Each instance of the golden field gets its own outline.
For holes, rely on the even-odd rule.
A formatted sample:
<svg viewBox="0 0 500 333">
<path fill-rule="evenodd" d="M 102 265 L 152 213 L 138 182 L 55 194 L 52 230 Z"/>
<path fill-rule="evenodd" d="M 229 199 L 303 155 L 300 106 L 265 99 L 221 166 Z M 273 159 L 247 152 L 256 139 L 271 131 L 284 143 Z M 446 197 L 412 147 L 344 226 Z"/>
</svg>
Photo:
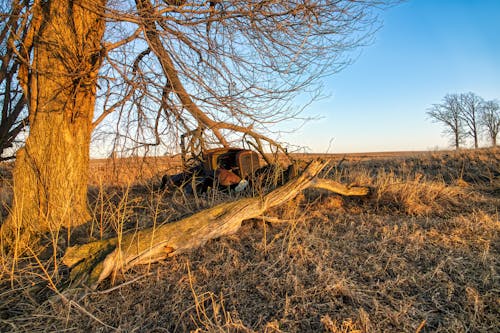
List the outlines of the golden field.
<svg viewBox="0 0 500 333">
<path fill-rule="evenodd" d="M 95 292 L 87 288 L 63 289 L 68 270 L 59 262 L 68 240 L 49 246 L 47 256 L 18 259 L 2 258 L 0 292 L 0 331 L 29 332 L 75 331 L 126 332 L 481 332 L 496 332 L 500 326 L 500 149 L 455 152 L 383 153 L 335 155 L 300 155 L 300 159 L 320 158 L 332 160 L 322 176 L 349 184 L 371 186 L 372 192 L 368 198 L 347 198 L 316 190 L 308 190 L 294 200 L 267 213 L 268 217 L 278 218 L 279 222 L 273 224 L 260 219 L 246 221 L 236 235 L 210 241 L 200 249 L 154 264 L 137 267 L 103 284 Z M 89 183 L 89 203 L 93 219 L 68 242 L 74 243 L 119 235 L 125 232 L 174 221 L 222 201 L 235 200 L 234 196 L 218 193 L 192 198 L 181 193 L 165 194 L 157 190 L 161 175 L 179 169 L 179 159 L 163 157 L 92 161 Z M 7 216 L 11 199 L 10 165 L 4 164 L 1 170 L 2 218 Z"/>
</svg>

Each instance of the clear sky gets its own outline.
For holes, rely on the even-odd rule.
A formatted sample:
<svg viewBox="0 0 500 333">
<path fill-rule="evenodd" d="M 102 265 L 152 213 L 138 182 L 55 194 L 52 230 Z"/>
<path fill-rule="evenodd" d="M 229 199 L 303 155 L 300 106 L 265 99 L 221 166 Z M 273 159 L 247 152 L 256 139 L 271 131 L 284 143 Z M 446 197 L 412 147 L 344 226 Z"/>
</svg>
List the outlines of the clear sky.
<svg viewBox="0 0 500 333">
<path fill-rule="evenodd" d="M 311 148 L 312 152 L 327 152 L 331 153 L 412 150 L 429 150 L 449 147 L 449 140 L 441 135 L 443 127 L 430 121 L 426 116 L 426 109 L 435 103 L 439 103 L 447 93 L 473 92 L 486 99 L 500 99 L 500 0 L 410 0 L 381 13 L 383 26 L 376 34 L 372 44 L 360 50 L 355 62 L 341 72 L 324 81 L 324 93 L 330 96 L 309 106 L 304 115 L 323 117 L 308 123 L 294 133 L 282 136 L 283 140 Z"/>
</svg>

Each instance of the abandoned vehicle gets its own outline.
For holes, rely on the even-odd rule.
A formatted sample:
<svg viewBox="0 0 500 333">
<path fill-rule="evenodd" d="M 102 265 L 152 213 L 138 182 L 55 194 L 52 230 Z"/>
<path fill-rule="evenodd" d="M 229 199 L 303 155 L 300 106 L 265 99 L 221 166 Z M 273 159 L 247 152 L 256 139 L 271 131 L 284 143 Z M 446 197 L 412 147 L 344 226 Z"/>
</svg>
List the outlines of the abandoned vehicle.
<svg viewBox="0 0 500 333">
<path fill-rule="evenodd" d="M 160 188 L 163 190 L 176 187 L 181 188 L 187 193 L 192 193 L 195 191 L 199 193 L 204 193 L 210 188 L 216 188 L 222 190 L 227 190 L 231 189 L 239 192 L 245 189 L 249 183 L 249 179 L 260 167 L 260 163 L 258 154 L 251 150 L 236 148 L 218 148 L 205 151 L 201 153 L 201 157 L 191 162 L 189 166 L 183 172 L 173 175 L 163 175 L 162 182 Z"/>
</svg>

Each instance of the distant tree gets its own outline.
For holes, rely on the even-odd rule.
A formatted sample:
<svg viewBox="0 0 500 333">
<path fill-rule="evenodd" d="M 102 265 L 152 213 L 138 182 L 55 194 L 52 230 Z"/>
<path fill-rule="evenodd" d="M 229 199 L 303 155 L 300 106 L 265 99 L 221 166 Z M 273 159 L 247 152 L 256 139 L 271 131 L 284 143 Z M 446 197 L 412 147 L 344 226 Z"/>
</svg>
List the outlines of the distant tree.
<svg viewBox="0 0 500 333">
<path fill-rule="evenodd" d="M 500 130 L 500 103 L 496 100 L 492 100 L 484 102 L 481 112 L 480 123 L 484 127 L 487 134 L 491 142 L 492 147 L 497 147 L 497 137 Z"/>
<path fill-rule="evenodd" d="M 479 119 L 483 103 L 483 99 L 479 96 L 471 92 L 467 93 L 463 93 L 459 95 L 460 116 L 468 130 L 466 134 L 472 138 L 474 143 L 474 149 L 479 147 L 478 141 L 480 132 Z"/>
<path fill-rule="evenodd" d="M 448 94 L 443 99 L 442 103 L 433 105 L 427 112 L 427 115 L 435 122 L 441 123 L 445 125 L 444 134 L 451 136 L 454 147 L 458 150 L 464 138 L 463 121 L 461 114 L 462 109 L 460 104 L 461 100 L 459 95 L 455 94 Z"/>
</svg>

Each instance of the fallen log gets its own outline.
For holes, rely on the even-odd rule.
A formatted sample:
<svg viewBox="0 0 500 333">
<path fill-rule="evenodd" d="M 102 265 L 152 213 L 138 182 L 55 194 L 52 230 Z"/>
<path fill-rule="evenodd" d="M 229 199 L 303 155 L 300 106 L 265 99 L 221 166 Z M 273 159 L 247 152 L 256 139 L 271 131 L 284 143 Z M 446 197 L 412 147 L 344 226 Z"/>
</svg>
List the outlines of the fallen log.
<svg viewBox="0 0 500 333">
<path fill-rule="evenodd" d="M 68 248 L 63 258 L 63 263 L 71 268 L 70 280 L 75 284 L 84 284 L 95 289 L 101 281 L 110 276 L 114 277 L 119 272 L 123 272 L 136 265 L 155 262 L 166 258 L 201 246 L 209 240 L 223 236 L 233 234 L 238 231 L 243 221 L 260 216 L 268 209 L 291 200 L 306 188 L 319 188 L 349 196 L 354 195 L 359 196 L 368 195 L 369 189 L 365 187 L 347 187 L 331 180 L 316 178 L 328 162 L 313 161 L 307 167 L 302 174 L 280 187 L 261 197 L 244 198 L 233 202 L 224 203 L 175 222 L 169 223 L 153 228 L 144 229 L 133 233 L 125 234 L 120 237 L 93 242 Z"/>
</svg>

